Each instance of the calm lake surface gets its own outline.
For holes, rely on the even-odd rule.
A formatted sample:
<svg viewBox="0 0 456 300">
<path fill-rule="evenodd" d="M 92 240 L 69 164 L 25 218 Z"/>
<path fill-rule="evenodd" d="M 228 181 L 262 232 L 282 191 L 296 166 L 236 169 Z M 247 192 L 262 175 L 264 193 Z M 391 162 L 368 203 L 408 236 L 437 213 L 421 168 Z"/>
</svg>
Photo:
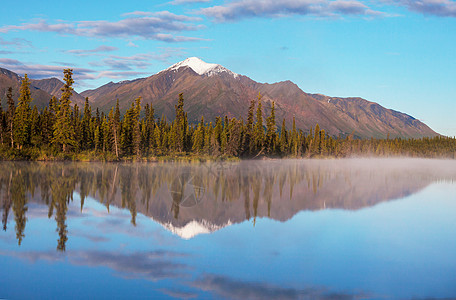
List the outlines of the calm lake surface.
<svg viewBox="0 0 456 300">
<path fill-rule="evenodd" d="M 456 161 L 408 159 L 349 159 L 345 160 L 289 160 L 194 164 L 170 163 L 152 164 L 52 163 L 0 163 L 0 196 L 3 230 L 0 234 L 0 299 L 180 298 L 291 299 L 399 299 L 447 298 L 456 297 Z"/>
</svg>

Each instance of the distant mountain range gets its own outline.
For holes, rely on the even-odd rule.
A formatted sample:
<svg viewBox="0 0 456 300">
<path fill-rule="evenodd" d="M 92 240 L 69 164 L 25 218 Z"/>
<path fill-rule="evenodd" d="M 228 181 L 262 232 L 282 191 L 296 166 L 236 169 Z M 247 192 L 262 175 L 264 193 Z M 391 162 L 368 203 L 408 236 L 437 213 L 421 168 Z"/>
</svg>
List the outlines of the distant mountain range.
<svg viewBox="0 0 456 300">
<path fill-rule="evenodd" d="M 59 99 L 62 93 L 60 89 L 64 86 L 63 82 L 55 78 L 47 78 L 49 79 L 34 80 L 30 80 L 31 84 L 31 92 L 33 100 L 32 106 L 35 105 L 40 109 L 44 108 L 49 104 L 49 100 L 55 95 Z M 4 68 L 0 68 L 0 98 L 2 101 L 3 108 L 6 109 L 7 91 L 9 87 L 13 87 L 13 98 L 16 102 L 20 94 L 20 89 L 22 77 L 15 73 Z M 71 101 L 81 107 L 85 102 L 85 98 L 80 95 L 75 91 L 71 98 Z"/>
<path fill-rule="evenodd" d="M 184 108 L 188 113 L 190 123 L 198 123 L 203 115 L 206 121 L 214 121 L 216 116 L 226 116 L 246 119 L 249 102 L 261 93 L 265 117 L 269 114 L 272 103 L 275 100 L 276 110 L 276 122 L 279 127 L 285 118 L 287 128 L 291 128 L 294 116 L 297 128 L 307 131 L 318 123 L 329 134 L 335 136 L 346 136 L 351 134 L 358 138 L 382 138 L 391 137 L 414 138 L 439 135 L 425 124 L 409 115 L 383 107 L 376 103 L 360 98 L 342 98 L 306 93 L 290 80 L 271 84 L 255 82 L 248 77 L 237 74 L 219 65 L 206 63 L 194 57 L 178 63 L 152 76 L 115 83 L 111 82 L 93 90 L 87 90 L 79 94 L 75 94 L 72 100 L 80 106 L 87 96 L 92 106 L 97 107 L 106 112 L 119 100 L 121 110 L 125 111 L 137 97 L 142 97 L 142 104 L 151 103 L 155 109 L 155 117 L 165 116 L 169 121 L 175 118 L 175 107 L 179 93 L 184 93 L 185 103 Z M 50 95 L 59 96 L 59 86 L 64 84 L 55 78 L 51 79 L 35 80 L 32 83 L 36 90 L 32 94 L 38 103 Z M 7 85 L 6 77 L 18 87 L 21 77 L 5 69 L 0 69 L 0 96 L 4 102 Z"/>
</svg>

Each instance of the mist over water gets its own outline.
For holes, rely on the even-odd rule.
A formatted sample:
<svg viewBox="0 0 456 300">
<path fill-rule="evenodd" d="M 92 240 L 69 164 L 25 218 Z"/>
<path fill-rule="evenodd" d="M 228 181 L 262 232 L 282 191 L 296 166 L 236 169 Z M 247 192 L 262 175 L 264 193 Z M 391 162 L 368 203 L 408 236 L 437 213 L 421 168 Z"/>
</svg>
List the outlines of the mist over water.
<svg viewBox="0 0 456 300">
<path fill-rule="evenodd" d="M 274 299 L 333 298 L 402 298 L 449 297 L 456 296 L 456 240 L 455 233 L 456 160 L 390 159 L 294 160 L 245 161 L 230 163 L 134 163 L 130 164 L 7 162 L 0 163 L 0 198 L 4 231 L 0 235 L 0 266 L 10 272 L 10 277 L 0 279 L 0 286 L 9 286 L 0 296 L 8 298 L 56 297 L 52 289 L 37 288 L 37 281 L 24 279 L 24 273 L 48 276 L 63 287 L 59 295 L 84 296 L 70 284 L 52 274 L 63 272 L 77 278 L 91 291 L 87 296 L 127 296 L 126 290 L 134 291 L 136 296 L 173 297 L 183 298 L 194 297 Z M 96 286 L 88 281 L 101 276 L 108 279 Z M 30 288 L 26 290 L 15 288 L 18 282 Z"/>
</svg>

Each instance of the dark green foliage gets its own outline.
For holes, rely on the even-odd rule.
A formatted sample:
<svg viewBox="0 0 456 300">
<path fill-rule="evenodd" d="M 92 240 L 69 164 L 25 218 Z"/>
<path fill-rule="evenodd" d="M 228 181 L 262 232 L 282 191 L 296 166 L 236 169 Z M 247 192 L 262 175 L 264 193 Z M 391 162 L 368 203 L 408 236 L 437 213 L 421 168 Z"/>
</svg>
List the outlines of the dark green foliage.
<svg viewBox="0 0 456 300">
<path fill-rule="evenodd" d="M 264 132 L 262 114 L 262 107 L 261 96 L 259 93 L 258 98 L 258 104 L 256 114 L 256 122 L 254 128 L 253 136 L 254 144 L 254 149 L 255 153 L 253 154 L 260 154 L 264 149 L 264 138 L 265 140 Z"/>
<path fill-rule="evenodd" d="M 13 123 L 13 135 L 16 146 L 20 149 L 25 146 L 28 146 L 30 142 L 31 132 L 30 133 L 31 127 L 30 116 L 31 112 L 30 103 L 32 101 L 30 87 L 29 89 L 30 83 L 28 80 L 27 73 L 25 75 L 20 88 L 20 95 L 18 100 L 18 104 L 15 111 Z"/>
<path fill-rule="evenodd" d="M 12 88 L 13 87 L 9 87 L 8 89 L 7 96 L 7 103 L 8 107 L 7 114 L 7 131 L 9 134 L 9 138 L 12 149 L 14 146 L 14 138 L 13 134 L 15 113 L 15 104 L 13 99 Z"/>
<path fill-rule="evenodd" d="M 276 135 L 277 127 L 276 129 L 275 114 L 275 104 L 273 101 L 270 114 L 266 121 L 266 142 L 265 140 L 266 152 L 269 154 L 274 154 L 275 152 Z"/>
<path fill-rule="evenodd" d="M 70 98 L 73 90 L 72 85 L 74 82 L 72 78 L 72 69 L 64 69 L 64 81 L 65 83 L 62 89 L 62 94 L 58 108 L 56 112 L 56 121 L 54 125 L 53 144 L 57 145 L 62 147 L 62 151 L 65 152 L 70 148 L 74 148 L 76 144 L 74 128 L 71 121 L 71 102 Z"/>
<path fill-rule="evenodd" d="M 82 120 L 81 125 L 81 132 L 82 136 L 81 137 L 80 148 L 84 150 L 93 148 L 93 138 L 91 130 L 91 123 L 92 115 L 91 108 L 89 104 L 88 98 L 86 98 Z"/>
<path fill-rule="evenodd" d="M 253 151 L 253 145 L 254 145 L 252 136 L 253 136 L 254 113 L 255 103 L 256 103 L 254 99 L 252 99 L 248 110 L 247 122 L 244 135 L 243 142 L 243 155 L 246 156 L 250 156 Z"/>
<path fill-rule="evenodd" d="M 292 130 L 287 130 L 284 118 L 279 135 L 275 117 L 275 103 L 271 103 L 271 109 L 264 127 L 261 95 L 251 101 L 248 110 L 247 121 L 217 117 L 214 123 L 205 124 L 203 116 L 198 125 L 189 125 L 184 105 L 184 96 L 180 94 L 175 109 L 177 118 L 170 124 L 165 117 L 155 120 L 154 109 L 150 104 L 146 104 L 142 114 L 141 107 L 141 98 L 136 99 L 122 117 L 119 108 L 119 100 L 107 116 L 96 108 L 94 116 L 87 98 L 82 112 L 77 105 L 71 107 L 70 97 L 73 90 L 72 70 L 68 69 L 64 72 L 64 85 L 60 101 L 54 97 L 49 101 L 49 106 L 40 112 L 36 107 L 30 108 L 30 92 L 27 75 L 23 80 L 17 108 L 13 99 L 12 88 L 8 89 L 6 112 L 0 105 L 0 154 L 2 159 L 19 160 L 50 159 L 72 159 L 80 157 L 87 159 L 106 159 L 113 160 L 149 157 L 153 155 L 185 155 L 189 154 L 219 156 L 230 156 L 251 158 L 258 156 L 293 157 L 339 157 L 362 156 L 401 156 L 424 157 L 456 158 L 456 138 L 441 137 L 414 139 L 389 139 L 383 140 L 373 139 L 363 140 L 355 139 L 350 135 L 345 138 L 328 136 L 318 124 L 306 134 L 297 127 L 293 117 Z M 62 234 L 62 245 L 65 240 L 64 223 L 59 229 Z M 55 206 L 57 210 L 67 208 Z M 20 225 L 18 232 L 22 235 Z"/>
<path fill-rule="evenodd" d="M 185 150 L 184 146 L 186 146 L 185 143 L 187 136 L 188 125 L 187 120 L 187 116 L 183 109 L 184 103 L 183 93 L 180 93 L 179 96 L 178 103 L 175 107 L 176 115 L 176 119 L 174 120 L 170 137 L 170 143 L 172 146 L 172 150 L 179 152 L 183 152 Z"/>
</svg>

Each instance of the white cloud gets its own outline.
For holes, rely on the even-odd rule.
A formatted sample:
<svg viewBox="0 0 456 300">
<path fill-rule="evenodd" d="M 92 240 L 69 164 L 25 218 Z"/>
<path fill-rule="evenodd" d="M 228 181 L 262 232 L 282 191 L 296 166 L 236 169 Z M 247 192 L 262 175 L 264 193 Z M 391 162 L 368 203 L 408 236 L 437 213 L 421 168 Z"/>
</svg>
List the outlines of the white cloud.
<svg viewBox="0 0 456 300">
<path fill-rule="evenodd" d="M 174 34 L 185 31 L 193 31 L 205 28 L 201 25 L 194 24 L 191 22 L 198 22 L 200 18 L 181 15 L 177 15 L 167 11 L 157 12 L 152 13 L 148 12 L 136 12 L 125 14 L 125 18 L 113 22 L 101 20 L 95 21 L 85 21 L 71 22 L 59 21 L 55 24 L 51 24 L 46 20 L 40 20 L 34 23 L 26 23 L 19 25 L 13 25 L 5 26 L 0 28 L 0 33 L 5 33 L 17 30 L 48 32 L 55 32 L 61 34 L 94 37 L 115 37 L 119 38 L 138 37 L 146 39 L 157 40 L 168 42 L 177 42 L 196 41 L 201 39 L 197 38 L 180 36 L 174 36 Z"/>
<path fill-rule="evenodd" d="M 443 17 L 456 17 L 456 2 L 449 0 L 418 0 L 420 1 L 412 0 L 383 0 L 383 2 L 389 4 L 393 4 L 405 7 L 411 11 L 417 12 L 426 15 L 431 15 Z"/>
<path fill-rule="evenodd" d="M 99 53 L 110 52 L 112 52 L 118 50 L 118 48 L 110 46 L 103 45 L 96 48 L 87 50 L 83 49 L 66 50 L 65 52 L 73 54 L 80 56 L 86 56 L 95 55 Z"/>
<path fill-rule="evenodd" d="M 201 9 L 200 12 L 205 15 L 213 18 L 218 22 L 234 21 L 245 18 L 254 17 L 283 17 L 295 15 L 305 15 L 323 17 L 334 17 L 346 15 L 371 16 L 383 15 L 383 13 L 371 9 L 360 1 L 350 0 L 337 0 L 333 1 L 325 0 L 285 0 L 281 1 L 271 0 L 237 0 L 239 1 L 230 2 L 224 5 L 210 7 Z"/>
<path fill-rule="evenodd" d="M 50 77 L 63 78 L 63 70 L 69 66 L 57 65 L 28 64 L 14 59 L 0 58 L 0 63 L 3 67 L 12 71 L 16 73 L 21 76 L 26 74 L 33 79 L 52 78 Z M 88 79 L 95 79 L 95 71 L 90 69 L 84 68 L 72 68 L 75 79 L 83 80 Z"/>
</svg>

